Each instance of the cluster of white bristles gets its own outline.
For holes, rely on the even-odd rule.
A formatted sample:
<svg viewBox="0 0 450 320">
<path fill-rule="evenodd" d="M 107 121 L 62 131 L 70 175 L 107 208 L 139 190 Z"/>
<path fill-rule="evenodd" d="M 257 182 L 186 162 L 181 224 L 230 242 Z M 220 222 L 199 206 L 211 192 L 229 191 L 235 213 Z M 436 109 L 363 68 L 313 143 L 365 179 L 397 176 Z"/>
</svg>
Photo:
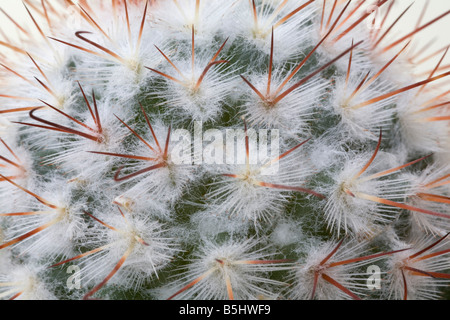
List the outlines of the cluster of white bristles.
<svg viewBox="0 0 450 320">
<path fill-rule="evenodd" d="M 0 34 L 0 299 L 128 299 L 139 298 L 165 299 L 441 299 L 441 288 L 450 281 L 450 139 L 449 67 L 444 63 L 448 48 L 424 56 L 415 36 L 437 21 L 448 19 L 449 11 L 430 21 L 417 21 L 405 35 L 395 28 L 400 18 L 392 16 L 392 7 L 401 4 L 391 0 L 118 0 L 107 1 L 25 0 L 27 25 L 2 9 L 2 19 L 16 27 L 17 35 Z M 416 73 L 414 65 L 435 58 L 435 67 L 421 75 Z M 230 129 L 237 131 L 237 151 L 231 151 L 224 138 Z M 266 155 L 255 158 L 255 146 L 265 147 Z M 235 156 L 242 162 L 226 162 Z M 210 133 L 196 132 L 199 126 Z M 375 265 L 379 273 L 370 272 Z"/>
</svg>

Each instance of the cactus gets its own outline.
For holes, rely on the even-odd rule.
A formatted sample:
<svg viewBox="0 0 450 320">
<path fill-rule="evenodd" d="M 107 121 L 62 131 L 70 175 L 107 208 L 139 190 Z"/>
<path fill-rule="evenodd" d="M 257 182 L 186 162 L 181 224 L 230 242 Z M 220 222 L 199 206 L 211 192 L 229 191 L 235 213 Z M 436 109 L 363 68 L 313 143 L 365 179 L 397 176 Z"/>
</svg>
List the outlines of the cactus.
<svg viewBox="0 0 450 320">
<path fill-rule="evenodd" d="M 7 299 L 419 299 L 441 299 L 450 278 L 449 151 L 448 66 L 443 66 L 446 48 L 426 57 L 417 48 L 416 34 L 449 15 L 448 11 L 428 22 L 421 21 L 404 35 L 395 32 L 396 24 L 410 7 L 389 25 L 393 0 L 364 1 L 340 0 L 187 0 L 23 1 L 30 23 L 24 26 L 3 9 L 3 18 L 15 24 L 19 38 L 3 33 L 0 40 L 0 139 L 0 298 Z M 419 75 L 416 64 L 433 58 L 438 60 L 433 69 Z"/>
</svg>

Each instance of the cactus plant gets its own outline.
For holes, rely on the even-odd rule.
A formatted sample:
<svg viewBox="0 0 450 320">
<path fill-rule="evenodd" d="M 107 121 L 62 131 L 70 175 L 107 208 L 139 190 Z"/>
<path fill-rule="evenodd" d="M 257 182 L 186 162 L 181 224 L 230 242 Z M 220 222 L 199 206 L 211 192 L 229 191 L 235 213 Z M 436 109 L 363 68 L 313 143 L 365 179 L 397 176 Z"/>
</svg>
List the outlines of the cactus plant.
<svg viewBox="0 0 450 320">
<path fill-rule="evenodd" d="M 2 9 L 2 17 L 15 25 L 19 37 L 1 33 L 0 56 L 0 298 L 9 299 L 441 299 L 450 278 L 449 149 L 448 67 L 443 64 L 447 49 L 425 57 L 417 46 L 416 34 L 449 15 L 448 11 L 428 22 L 418 21 L 406 35 L 395 33 L 396 23 L 409 9 L 391 20 L 393 0 L 362 1 L 342 0 L 118 0 L 108 1 L 24 0 L 29 22 L 26 26 Z M 434 58 L 438 63 L 425 74 L 417 74 L 416 63 Z"/>
</svg>

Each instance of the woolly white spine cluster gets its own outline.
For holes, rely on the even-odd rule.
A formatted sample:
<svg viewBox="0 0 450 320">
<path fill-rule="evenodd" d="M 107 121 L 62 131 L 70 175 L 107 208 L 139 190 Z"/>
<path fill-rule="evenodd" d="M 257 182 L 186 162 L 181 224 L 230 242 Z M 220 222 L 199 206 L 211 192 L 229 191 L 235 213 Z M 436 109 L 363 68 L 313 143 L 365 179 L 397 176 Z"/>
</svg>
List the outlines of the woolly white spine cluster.
<svg viewBox="0 0 450 320">
<path fill-rule="evenodd" d="M 448 11 L 427 22 L 419 20 L 405 36 L 395 34 L 395 26 L 410 7 L 388 24 L 394 0 L 377 0 L 370 8 L 365 1 L 321 0 L 148 0 L 78 1 L 24 0 L 28 27 L 3 9 L 0 14 L 18 30 L 19 38 L 0 32 L 0 258 L 0 299 L 132 298 L 136 295 L 157 299 L 358 299 L 363 298 L 436 299 L 449 278 L 448 236 L 450 229 L 449 139 L 448 67 L 443 63 L 448 49 L 424 56 L 414 50 L 418 33 L 449 15 Z M 366 266 L 374 263 L 386 269 L 386 287 L 374 293 L 365 286 Z M 73 276 L 81 281 L 83 287 L 73 294 L 66 286 L 66 279 L 54 274 L 74 264 L 80 268 Z M 435 67 L 419 77 L 414 71 L 414 62 L 436 59 Z M 236 150 L 223 145 L 227 130 L 242 130 L 236 136 Z M 194 132 L 200 123 L 208 132 Z M 268 146 L 268 133 L 275 140 Z"/>
</svg>

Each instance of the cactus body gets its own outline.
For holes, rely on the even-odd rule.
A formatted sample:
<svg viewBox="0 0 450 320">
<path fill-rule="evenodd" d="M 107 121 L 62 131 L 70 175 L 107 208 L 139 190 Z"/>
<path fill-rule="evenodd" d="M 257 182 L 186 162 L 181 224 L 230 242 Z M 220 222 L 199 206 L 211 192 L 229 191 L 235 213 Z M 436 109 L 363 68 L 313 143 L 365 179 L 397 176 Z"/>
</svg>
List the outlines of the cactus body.
<svg viewBox="0 0 450 320">
<path fill-rule="evenodd" d="M 259 0 L 53 1 L 28 1 L 24 3 L 32 22 L 28 28 L 17 23 L 20 42 L 3 35 L 0 41 L 0 208 L 0 297 L 6 299 L 367 299 L 438 299 L 449 280 L 450 182 L 448 68 L 442 65 L 446 50 L 437 57 L 437 66 L 424 75 L 417 75 L 413 64 L 423 58 L 412 49 L 416 34 L 427 26 L 414 28 L 405 38 L 394 35 L 386 21 L 394 1 L 378 0 L 370 9 L 363 1 Z M 370 286 L 373 265 L 381 270 L 382 286 Z"/>
</svg>

